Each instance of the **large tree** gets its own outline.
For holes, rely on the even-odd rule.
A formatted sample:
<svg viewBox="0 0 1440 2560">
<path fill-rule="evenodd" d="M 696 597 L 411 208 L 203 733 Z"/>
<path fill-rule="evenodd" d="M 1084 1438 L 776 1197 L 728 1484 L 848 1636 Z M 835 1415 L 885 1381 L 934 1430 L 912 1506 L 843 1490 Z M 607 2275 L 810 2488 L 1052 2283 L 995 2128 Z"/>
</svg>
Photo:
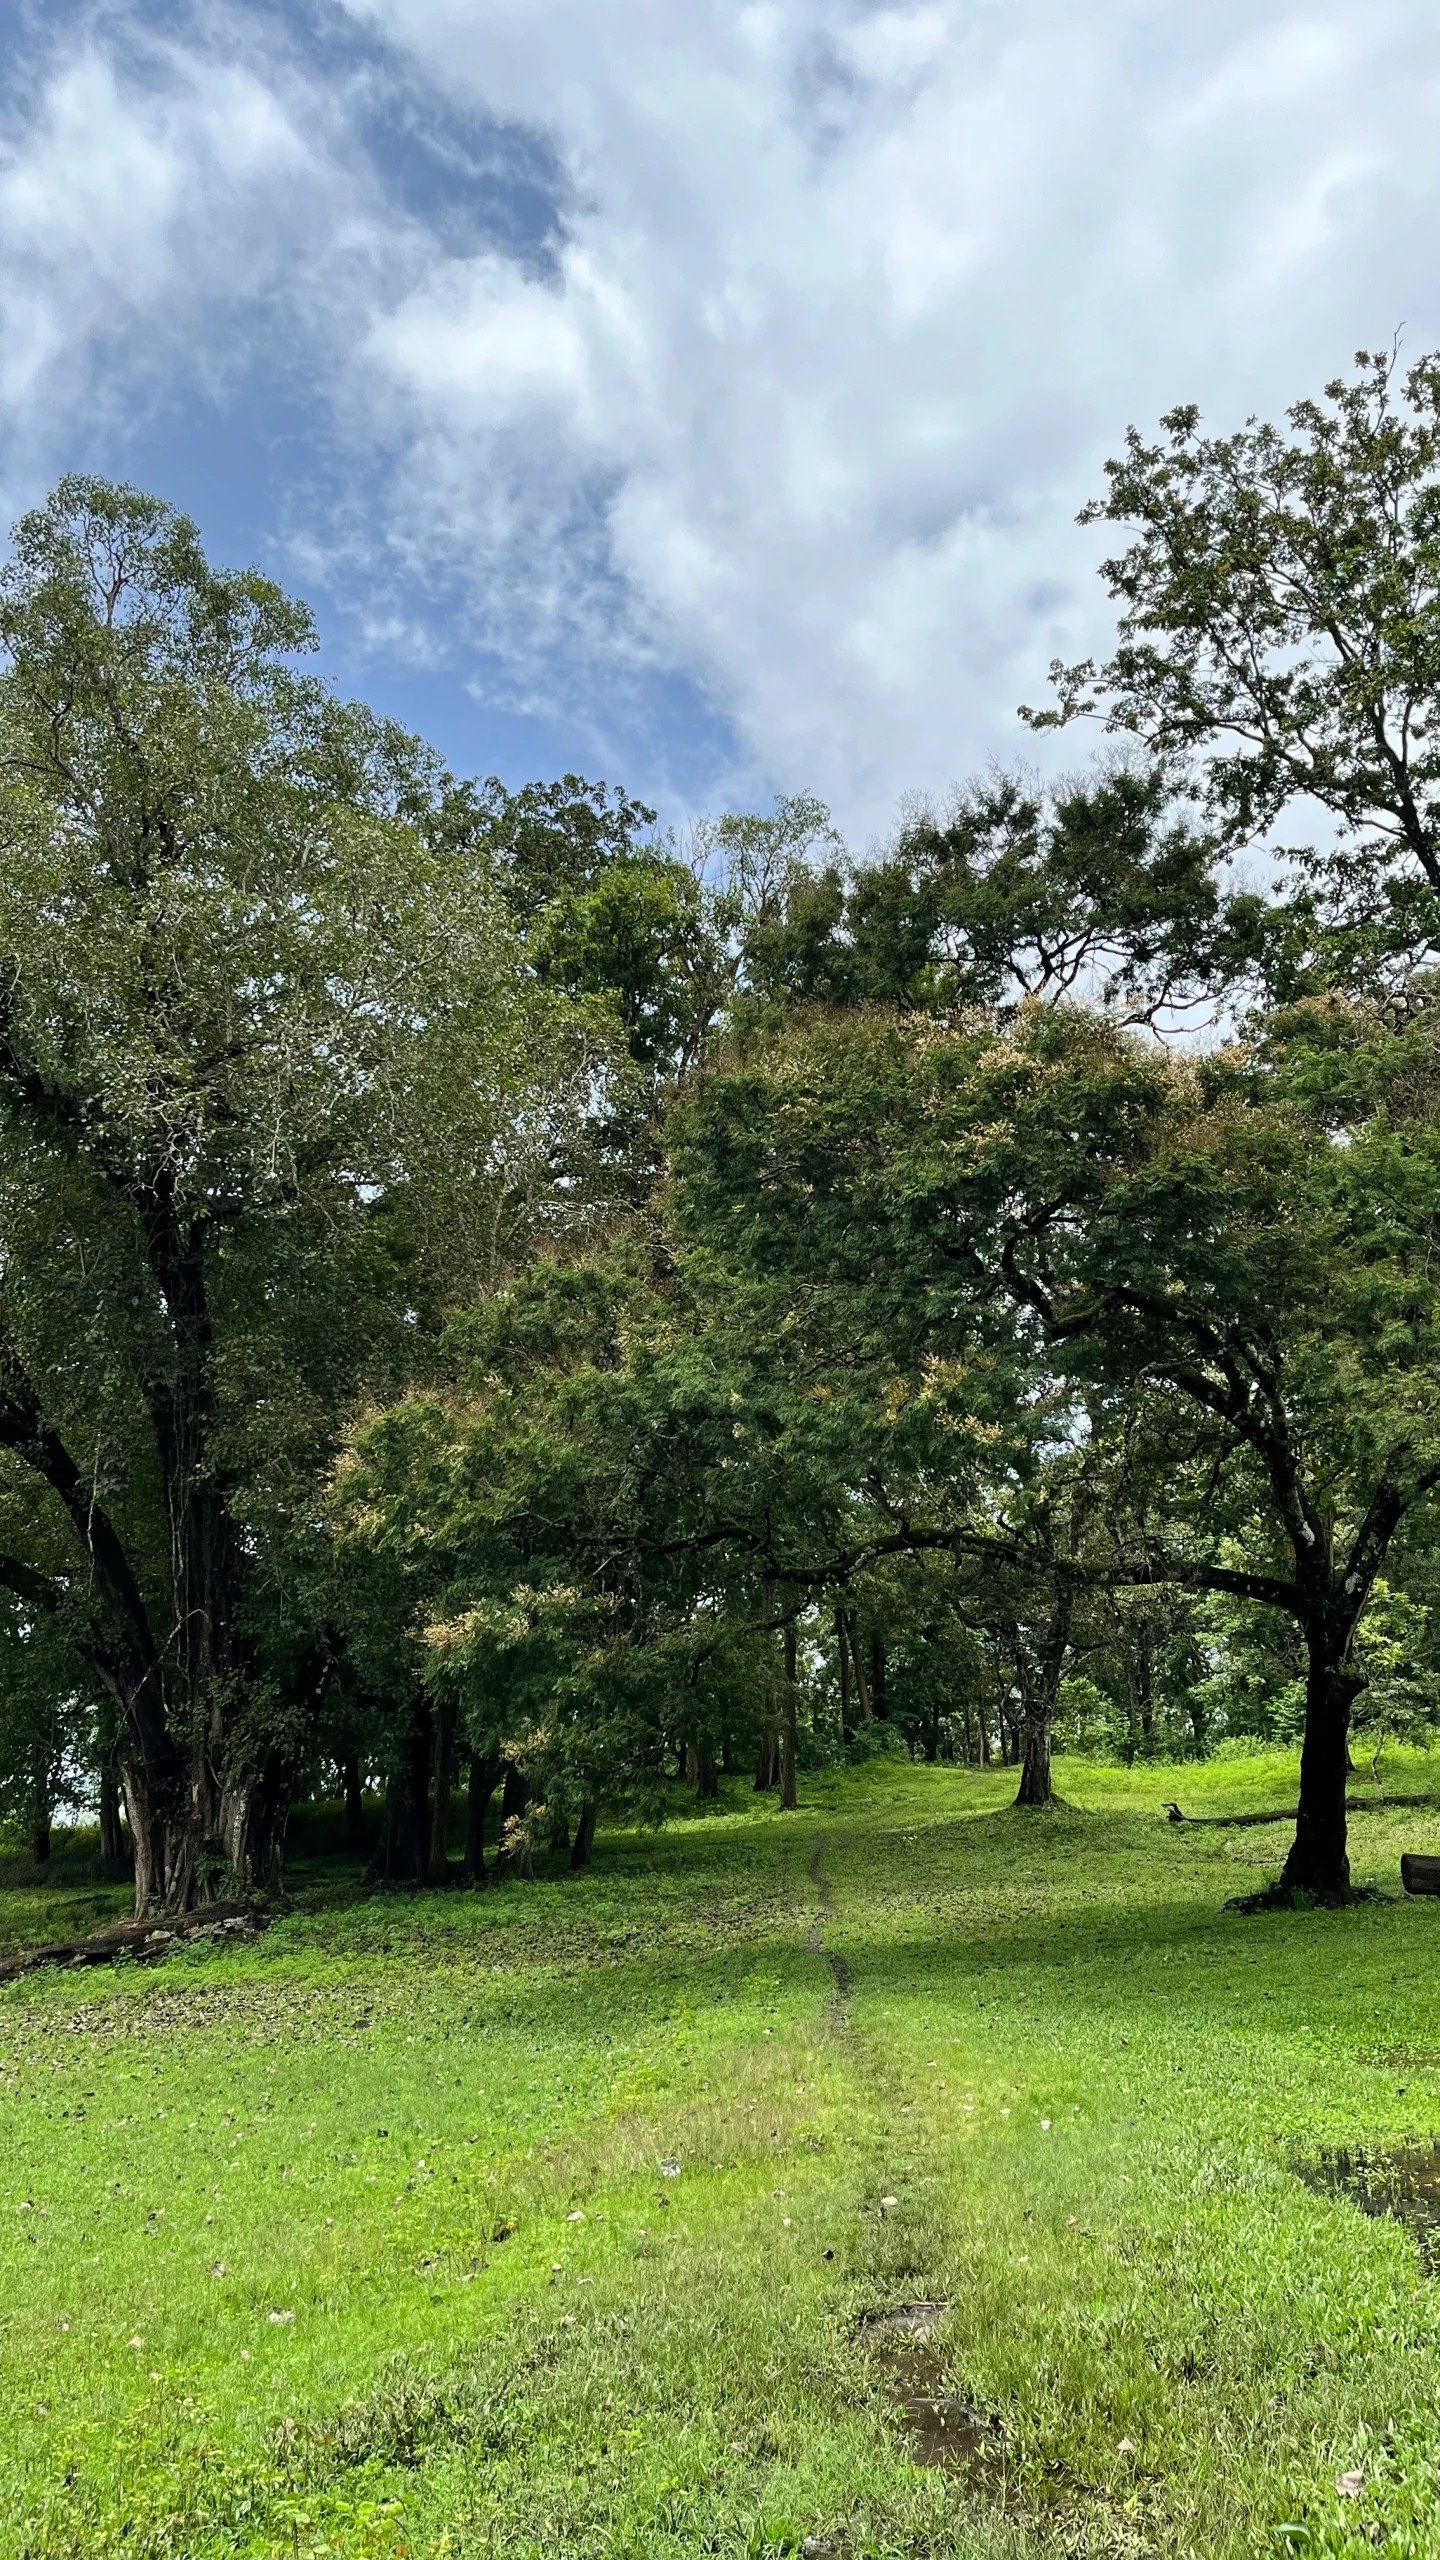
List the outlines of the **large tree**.
<svg viewBox="0 0 1440 2560">
<path fill-rule="evenodd" d="M 296 662 L 314 643 L 308 614 L 259 574 L 215 571 L 186 518 L 131 490 L 74 478 L 19 526 L 0 594 L 0 1441 L 7 1467 L 44 1488 L 46 1553 L 0 1561 L 9 1582 L 49 1564 L 57 1524 L 82 1560 L 90 1659 L 118 1709 L 139 1906 L 186 1904 L 218 1868 L 251 1879 L 274 1863 L 300 1703 L 281 1694 L 262 1661 L 265 1604 L 347 1398 L 403 1374 L 441 1304 L 494 1271 L 531 1192 L 545 1189 L 570 1075 L 584 1085 L 582 1015 L 569 1008 L 559 1033 L 518 953 L 482 851 L 446 832 L 444 778 L 410 738 L 331 693 Z"/>
<path fill-rule="evenodd" d="M 1050 1563 L 1075 1579 L 1220 1591 L 1288 1613 L 1306 1648 L 1306 1690 L 1299 1819 L 1284 1888 L 1340 1899 L 1349 1892 L 1344 1791 L 1350 1706 L 1365 1677 L 1354 1648 L 1366 1605 L 1395 1539 L 1420 1524 L 1440 1480 L 1440 1304 L 1433 1266 L 1440 1216 L 1434 1033 L 1422 1022 L 1399 1042 L 1333 1011 L 1300 1020 L 1283 1050 L 1176 1059 L 1092 1016 L 1061 1009 L 1024 1016 L 1011 1030 L 907 1024 L 870 1015 L 807 1022 L 713 1078 L 688 1116 L 678 1149 L 680 1183 L 707 1224 L 728 1229 L 732 1254 L 791 1286 L 797 1306 L 814 1286 L 854 1300 L 856 1340 L 883 1335 L 917 1387 L 973 1353 L 998 1311 L 1071 1397 L 1068 1426 L 1057 1394 L 1050 1428 L 1060 1449 L 1089 1437 L 1111 1476 L 1106 1557 L 1080 1546 Z M 1038 1549 L 1033 1527 L 979 1518 L 970 1527 L 1022 1556 Z M 896 1537 L 930 1541 L 921 1503 L 896 1517 Z M 1391 1112 L 1375 1110 L 1377 1080 L 1391 1090 Z"/>
</svg>

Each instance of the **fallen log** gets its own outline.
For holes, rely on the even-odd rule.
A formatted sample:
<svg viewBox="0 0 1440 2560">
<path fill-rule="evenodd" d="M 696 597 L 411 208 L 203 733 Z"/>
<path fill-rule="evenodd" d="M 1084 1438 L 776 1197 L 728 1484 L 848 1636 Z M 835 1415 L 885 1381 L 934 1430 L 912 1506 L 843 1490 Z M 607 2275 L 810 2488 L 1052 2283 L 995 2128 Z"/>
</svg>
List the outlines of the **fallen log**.
<svg viewBox="0 0 1440 2560">
<path fill-rule="evenodd" d="M 114 1923 L 77 1941 L 53 1942 L 0 1957 L 0 1984 L 51 1964 L 73 1968 L 106 1962 L 123 1953 L 150 1960 L 160 1957 L 176 1942 L 206 1937 L 249 1938 L 258 1935 L 262 1922 L 250 1903 L 235 1901 L 211 1903 L 186 1914 Z"/>
<path fill-rule="evenodd" d="M 1412 1895 L 1440 1895 L 1440 1856 L 1404 1852 L 1400 1860 L 1402 1885 L 1406 1893 Z"/>
<path fill-rule="evenodd" d="M 1220 1827 L 1231 1828 L 1260 1827 L 1294 1821 L 1298 1818 L 1298 1808 L 1204 1816 L 1185 1815 L 1177 1804 L 1167 1803 L 1163 1807 L 1170 1823 L 1181 1822 L 1187 1827 Z M 1436 1809 L 1435 1798 L 1427 1796 L 1393 1796 L 1388 1798 L 1361 1799 L 1347 1798 L 1346 1811 L 1350 1814 L 1406 1808 Z"/>
<path fill-rule="evenodd" d="M 1190 1828 L 1207 1827 L 1260 1827 L 1293 1821 L 1297 1818 L 1297 1808 L 1205 1816 L 1184 1815 L 1178 1806 L 1167 1805 L 1165 1809 L 1170 1823 L 1179 1822 Z"/>
</svg>

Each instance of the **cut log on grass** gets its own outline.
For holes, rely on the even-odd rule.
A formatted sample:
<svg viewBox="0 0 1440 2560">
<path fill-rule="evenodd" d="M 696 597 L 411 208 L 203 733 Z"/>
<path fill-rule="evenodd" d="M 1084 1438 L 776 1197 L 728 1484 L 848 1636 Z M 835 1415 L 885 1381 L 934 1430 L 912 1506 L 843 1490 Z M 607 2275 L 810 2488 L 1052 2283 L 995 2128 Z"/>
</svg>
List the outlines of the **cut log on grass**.
<svg viewBox="0 0 1440 2560">
<path fill-rule="evenodd" d="M 1406 1853 L 1401 1856 L 1401 1877 L 1405 1893 L 1412 1895 L 1440 1895 L 1440 1856 Z"/>
<path fill-rule="evenodd" d="M 106 1962 L 123 1953 L 150 1960 L 165 1954 L 172 1945 L 182 1940 L 209 1937 L 253 1937 L 262 1924 L 251 1904 L 225 1901 L 201 1907 L 168 1920 L 125 1921 L 109 1926 L 77 1941 L 51 1943 L 0 1957 L 0 1983 L 50 1964 L 77 1967 Z"/>
</svg>

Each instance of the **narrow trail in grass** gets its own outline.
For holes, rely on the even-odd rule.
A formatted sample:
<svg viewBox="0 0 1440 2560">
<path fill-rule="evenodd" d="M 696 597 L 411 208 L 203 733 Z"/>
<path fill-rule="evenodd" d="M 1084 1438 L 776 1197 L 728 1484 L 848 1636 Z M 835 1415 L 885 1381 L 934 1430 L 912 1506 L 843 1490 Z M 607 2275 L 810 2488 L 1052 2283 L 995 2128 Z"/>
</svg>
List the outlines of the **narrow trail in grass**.
<svg viewBox="0 0 1440 2560">
<path fill-rule="evenodd" d="M 834 2006 L 843 2018 L 845 1997 L 851 1986 L 851 1971 L 844 1956 L 824 1947 L 824 1926 L 832 1911 L 832 1898 L 829 1885 L 823 1873 L 823 1860 L 829 1836 L 822 1831 L 816 1836 L 809 1872 L 821 1907 L 807 1935 L 807 1952 L 824 1955 L 835 1985 L 836 1995 Z"/>
</svg>

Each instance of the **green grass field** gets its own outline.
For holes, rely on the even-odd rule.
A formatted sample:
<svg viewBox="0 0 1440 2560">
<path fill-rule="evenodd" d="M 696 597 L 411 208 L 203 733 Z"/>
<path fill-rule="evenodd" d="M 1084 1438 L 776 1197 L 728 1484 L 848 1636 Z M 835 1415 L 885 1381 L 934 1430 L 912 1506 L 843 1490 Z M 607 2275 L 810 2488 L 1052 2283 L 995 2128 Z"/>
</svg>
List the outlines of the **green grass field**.
<svg viewBox="0 0 1440 2560">
<path fill-rule="evenodd" d="M 1276 1869 L 1284 1831 L 1167 1826 L 1163 1797 L 1205 1814 L 1293 1803 L 1294 1766 L 1275 1758 L 1171 1771 L 1057 1764 L 1069 1811 L 1013 1813 L 1013 1777 L 878 1763 L 804 1782 L 797 1816 L 734 1785 L 723 1808 L 652 1833 L 603 1833 L 589 1876 L 471 1893 L 359 1897 L 342 1872 L 299 1861 L 300 1905 L 253 1947 L 180 1951 L 159 1967 L 37 1974 L 0 1991 L 4 2251 L 0 2552 L 9 2560 L 308 2555 L 749 2555 L 819 2547 L 870 2554 L 1433 2554 L 1440 2546 L 1440 2290 L 1404 2228 L 1312 2192 L 1291 2165 L 1332 2145 L 1440 2136 L 1440 1903 L 1388 1900 L 1343 1913 L 1241 1917 L 1222 1906 Z M 917 2297 L 946 2304 L 938 2336 L 957 2393 L 1003 2425 L 984 2461 L 956 2474 L 917 2466 L 858 2323 Z M 1389 1787 L 1430 1801 L 1357 1817 L 1353 1864 L 1397 1897 L 1400 1847 L 1440 1848 L 1440 1765 L 1394 1758 Z M 7 1944 L 94 1925 L 124 1897 L 63 1876 L 38 1888 L 12 1860 L 0 1896 Z"/>
</svg>

